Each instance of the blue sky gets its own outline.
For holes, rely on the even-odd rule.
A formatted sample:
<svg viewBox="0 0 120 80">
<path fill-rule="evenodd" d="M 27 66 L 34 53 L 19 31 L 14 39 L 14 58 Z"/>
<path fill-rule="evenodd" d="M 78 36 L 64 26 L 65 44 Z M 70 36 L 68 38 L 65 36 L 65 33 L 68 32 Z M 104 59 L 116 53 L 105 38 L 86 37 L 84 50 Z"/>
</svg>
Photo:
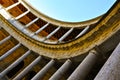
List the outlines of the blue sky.
<svg viewBox="0 0 120 80">
<path fill-rule="evenodd" d="M 103 14 L 104 13 L 111 7 L 116 0 L 26 0 L 29 2 L 37 9 L 41 12 L 55 19 L 63 21 L 72 22 L 78 22 L 88 20 Z"/>
</svg>

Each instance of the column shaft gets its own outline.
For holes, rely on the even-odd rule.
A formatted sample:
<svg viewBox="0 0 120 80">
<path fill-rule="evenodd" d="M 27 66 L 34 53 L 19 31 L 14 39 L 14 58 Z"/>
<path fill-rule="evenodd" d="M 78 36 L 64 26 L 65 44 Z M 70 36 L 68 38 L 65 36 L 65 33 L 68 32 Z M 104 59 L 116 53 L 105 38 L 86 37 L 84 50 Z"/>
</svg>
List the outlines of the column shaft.
<svg viewBox="0 0 120 80">
<path fill-rule="evenodd" d="M 0 73 L 1 77 L 5 76 L 6 74 L 16 66 L 29 55 L 31 51 L 30 50 L 28 51 L 18 59 L 13 63 L 9 66 L 3 71 Z"/>
<path fill-rule="evenodd" d="M 57 28 L 46 37 L 46 39 L 48 39 L 58 31 L 61 27 L 59 27 Z"/>
<path fill-rule="evenodd" d="M 0 46 L 2 44 L 11 38 L 11 35 L 8 36 L 2 40 L 0 42 Z"/>
<path fill-rule="evenodd" d="M 48 22 L 47 24 L 42 27 L 35 32 L 36 33 L 29 35 L 32 37 L 36 34 L 37 34 L 47 27 L 49 24 Z"/>
<path fill-rule="evenodd" d="M 113 52 L 104 65 L 94 80 L 120 80 L 120 42 L 119 44 Z"/>
<path fill-rule="evenodd" d="M 35 34 L 37 34 L 47 27 L 49 24 L 48 22 L 46 25 L 45 25 L 41 28 L 36 31 Z"/>
<path fill-rule="evenodd" d="M 62 36 L 58 41 L 61 42 L 63 40 L 72 32 L 74 28 L 72 28 Z"/>
<path fill-rule="evenodd" d="M 50 68 L 54 65 L 55 61 L 56 60 L 51 60 L 48 64 L 39 71 L 31 80 L 40 80 Z"/>
<path fill-rule="evenodd" d="M 70 67 L 72 63 L 70 60 L 67 60 L 57 71 L 53 74 L 49 80 L 58 80 L 64 75 L 62 74 L 66 74 L 65 73 Z"/>
<path fill-rule="evenodd" d="M 69 80 L 84 80 L 84 79 L 91 69 L 92 67 L 95 63 L 97 59 L 96 53 L 97 53 L 95 50 L 94 52 L 90 52 L 87 56 L 75 70 L 68 79 Z"/>
<path fill-rule="evenodd" d="M 41 56 L 38 57 L 30 64 L 21 72 L 12 80 L 21 80 L 33 67 L 41 60 Z"/>
<path fill-rule="evenodd" d="M 89 26 L 87 26 L 83 31 L 78 34 L 75 38 L 77 38 L 81 36 L 87 32 L 89 28 Z"/>
<path fill-rule="evenodd" d="M 30 12 L 29 10 L 21 14 L 15 18 L 17 20 L 21 18 Z"/>
<path fill-rule="evenodd" d="M 8 51 L 0 57 L 0 61 L 4 59 L 12 53 L 18 48 L 22 45 L 20 43 L 18 44 L 14 47 Z"/>
<path fill-rule="evenodd" d="M 16 2 L 18 3 L 15 3 L 12 5 L 6 8 L 7 11 L 20 4 L 20 2 Z"/>
<path fill-rule="evenodd" d="M 27 24 L 25 25 L 26 29 L 28 27 L 37 21 L 39 18 L 37 18 Z"/>
</svg>

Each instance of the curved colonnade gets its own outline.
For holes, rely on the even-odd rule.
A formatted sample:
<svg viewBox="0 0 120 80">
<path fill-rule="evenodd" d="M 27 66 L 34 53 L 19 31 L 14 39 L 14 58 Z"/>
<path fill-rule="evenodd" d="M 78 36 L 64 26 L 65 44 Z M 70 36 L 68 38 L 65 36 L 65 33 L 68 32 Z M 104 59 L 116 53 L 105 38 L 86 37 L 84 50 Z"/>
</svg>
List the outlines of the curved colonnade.
<svg viewBox="0 0 120 80">
<path fill-rule="evenodd" d="M 114 49 L 117 44 L 118 44 L 120 40 L 120 35 L 119 37 L 120 31 L 120 18 L 119 20 L 120 12 L 119 14 L 120 6 L 120 2 L 116 1 L 114 5 L 103 17 L 99 17 L 95 19 L 84 22 L 76 23 L 63 22 L 59 21 L 49 18 L 49 17 L 37 12 L 37 11 L 28 5 L 26 1 L 18 0 L 2 0 L 1 2 L 0 0 L 1 5 L 0 6 L 0 17 L 1 23 L 0 21 L 1 26 L 0 31 L 1 29 L 1 36 L 0 47 L 1 51 L 0 55 L 0 64 L 2 64 L 2 69 L 0 74 L 0 78 L 5 78 L 5 76 L 14 80 L 25 79 L 25 80 L 29 78 L 33 80 L 43 79 L 44 80 L 48 79 L 53 80 L 58 80 L 60 79 L 65 80 L 63 79 L 74 80 L 85 79 L 86 76 L 99 58 L 100 57 L 106 55 L 105 52 L 106 53 Z M 9 75 L 7 74 L 23 61 L 24 62 L 24 66 L 22 67 L 20 71 L 17 70 L 16 74 L 11 77 L 7 76 Z M 35 71 L 33 77 L 31 78 L 27 76 L 32 70 Z M 7 45 L 7 44 L 11 44 L 5 48 L 3 47 Z M 73 69 L 72 72 L 68 70 Z M 11 59 L 9 62 L 7 59 Z M 10 58 L 13 57 L 15 58 L 13 59 Z M 72 66 L 74 64 L 77 66 Z M 57 66 L 58 64 L 59 62 L 59 66 Z M 40 65 L 43 64 L 42 66 Z M 87 67 L 90 66 L 89 68 Z"/>
<path fill-rule="evenodd" d="M 13 35 L 16 39 L 22 43 L 30 49 L 42 55 L 53 58 L 61 59 L 73 57 L 87 53 L 90 49 L 94 48 L 96 45 L 98 46 L 102 44 L 102 42 L 104 42 L 113 34 L 118 30 L 119 30 L 119 27 L 108 25 L 110 23 L 108 20 L 113 18 L 112 15 L 116 15 L 116 13 L 119 8 L 118 6 L 114 6 L 116 7 L 115 11 L 111 10 L 111 12 L 109 11 L 107 15 L 106 13 L 106 17 L 102 18 L 99 22 L 95 24 L 94 22 L 96 22 L 101 18 L 90 20 L 90 22 L 88 21 L 81 23 L 75 23 L 69 25 L 73 26 L 76 25 L 80 27 L 78 28 L 84 27 L 86 27 L 81 31 L 83 32 L 81 32 L 73 27 L 69 28 L 71 29 L 65 30 L 67 29 L 65 28 L 69 26 L 65 26 L 66 25 L 68 25 L 68 23 L 64 24 L 64 25 L 64 27 L 60 30 L 58 29 L 60 29 L 59 25 L 57 25 L 54 31 L 53 29 L 54 26 L 55 28 L 54 23 L 51 27 L 47 25 L 51 22 L 55 22 L 55 20 L 47 20 L 50 22 L 45 22 L 45 19 L 50 19 L 43 16 L 45 15 L 39 14 L 42 16 L 39 16 L 41 20 L 35 24 L 34 23 L 34 18 L 36 21 L 36 17 L 31 14 L 35 14 L 35 12 L 37 17 L 37 15 L 38 13 L 30 7 L 30 10 L 29 9 L 22 6 L 23 2 L 24 3 L 26 2 L 19 0 L 19 3 L 17 0 L 13 1 L 8 2 L 10 3 L 4 4 L 3 6 L 7 7 L 5 8 L 1 7 L 1 14 L 11 23 L 12 23 L 11 27 L 9 30 L 11 31 L 11 35 L 14 31 L 13 30 L 14 29 L 10 30 L 12 28 L 16 29 L 16 34 L 14 34 Z M 49 44 L 46 44 L 42 42 L 39 41 L 41 40 L 46 41 L 46 38 L 50 38 L 51 37 L 50 42 L 51 44 L 53 41 L 53 45 Z M 66 42 L 63 44 L 57 44 L 60 40 L 60 42 L 65 39 L 66 38 L 66 40 L 69 41 L 71 37 L 72 42 L 71 40 L 70 42 Z M 22 24 L 31 25 L 30 29 L 26 29 Z M 85 34 L 87 35 L 81 36 L 83 35 L 85 30 L 86 32 L 88 28 L 89 27 L 93 30 L 88 29 L 90 31 Z M 27 21 L 27 13 L 29 13 L 29 11 L 33 11 L 28 15 L 31 15 L 29 16 L 28 16 L 30 21 Z M 25 39 L 21 39 L 17 36 L 20 36 L 19 34 L 23 35 L 22 36 L 21 38 L 24 36 Z M 79 36 L 83 37 L 77 39 L 74 38 L 78 36 Z M 113 30 L 111 34 L 111 31 L 113 27 L 115 31 L 114 32 Z M 50 36 L 54 34 L 57 36 Z M 20 17 L 20 21 L 15 19 L 19 19 Z M 56 20 L 56 24 L 58 24 L 58 20 L 57 22 Z M 42 30 L 46 27 L 48 27 L 44 30 Z M 40 36 L 36 35 L 36 33 L 40 35 Z M 39 25 L 41 26 L 36 26 L 36 24 Z M 41 37 L 41 36 L 45 36 L 46 35 L 46 37 Z M 10 11 L 8 11 L 4 10 L 6 9 Z M 41 31 L 42 31 L 42 33 L 38 33 Z M 109 30 L 108 27 L 108 26 L 110 26 Z M 118 21 L 118 23 L 116 25 L 120 23 Z M 50 32 L 52 29 L 53 31 L 51 32 Z M 21 4 L 18 6 L 16 5 Z M 79 26 L 81 25 L 83 25 L 84 26 Z M 88 26 L 87 28 L 85 25 Z M 12 4 L 10 2 L 13 2 Z M 11 13 L 12 15 L 12 16 L 10 15 Z M 29 17 L 32 16 L 32 20 L 31 17 Z M 13 24 L 14 26 L 14 27 L 12 26 Z M 95 25 L 94 26 L 94 27 L 91 26 Z M 104 27 L 104 28 L 102 27 L 103 25 Z M 19 35 L 16 36 L 16 35 L 17 34 Z M 49 43 L 49 41 L 46 42 Z M 105 31 L 106 33 L 103 32 Z M 49 35 L 46 34 L 48 34 L 49 32 Z M 113 23 L 112 25 L 114 25 Z M 19 28 L 19 32 L 18 30 Z M 27 40 L 26 42 L 26 38 Z M 33 46 L 34 44 L 34 48 Z M 18 7 L 15 7 L 16 6 Z M 42 28 L 39 28 L 40 27 Z M 58 30 L 60 31 L 57 31 Z M 22 34 L 23 33 L 25 34 Z M 45 50 L 42 50 L 43 49 Z"/>
<path fill-rule="evenodd" d="M 49 21 L 55 22 L 52 20 L 48 20 L 49 22 L 45 21 L 45 19 L 49 19 L 49 18 L 42 19 L 44 18 L 44 14 L 43 17 L 38 15 L 37 11 L 33 10 L 32 12 L 33 8 L 28 8 L 28 4 L 25 4 L 26 3 L 20 0 L 19 1 L 15 0 L 15 3 L 12 3 L 4 7 L 7 7 L 5 8 L 1 7 L 1 12 L 2 16 L 3 16 L 13 25 L 19 30 L 30 38 L 31 38 L 38 41 L 42 43 L 38 43 L 42 46 L 49 48 L 49 50 L 55 50 L 55 49 L 58 50 L 57 47 L 60 45 L 60 47 L 64 47 L 73 43 L 69 42 L 72 41 L 76 40 L 79 37 L 86 33 L 90 27 L 93 28 L 92 25 L 94 25 L 100 18 L 101 17 L 88 21 L 87 23 L 87 21 L 83 23 L 78 23 L 80 24 L 76 23 L 77 24 L 73 23 L 72 25 L 72 23 L 68 25 L 68 23 L 62 22 L 64 23 L 59 22 L 59 24 L 64 24 L 64 26 L 58 25 L 58 23 L 56 20 L 56 24 L 50 23 L 51 22 Z M 69 43 L 66 45 L 67 44 L 59 44 L 62 43 Z M 32 49 L 35 51 L 37 51 L 37 53 L 40 53 L 36 50 Z M 74 25 L 78 25 L 77 26 L 76 28 Z M 82 29 L 81 27 L 86 27 Z M 48 44 L 43 44 L 43 43 L 47 43 Z M 17 8 L 21 7 L 20 8 L 20 9 Z M 22 9 L 21 11 L 19 10 Z M 74 26 L 75 27 L 71 27 L 73 26 Z M 51 51 L 48 52 L 51 52 L 53 54 Z M 27 7 L 25 6 L 27 5 Z M 32 19 L 31 17 L 32 15 Z M 65 26 L 66 25 L 68 26 Z M 52 44 L 54 45 L 51 45 Z M 51 48 L 53 49 L 50 49 Z"/>
</svg>

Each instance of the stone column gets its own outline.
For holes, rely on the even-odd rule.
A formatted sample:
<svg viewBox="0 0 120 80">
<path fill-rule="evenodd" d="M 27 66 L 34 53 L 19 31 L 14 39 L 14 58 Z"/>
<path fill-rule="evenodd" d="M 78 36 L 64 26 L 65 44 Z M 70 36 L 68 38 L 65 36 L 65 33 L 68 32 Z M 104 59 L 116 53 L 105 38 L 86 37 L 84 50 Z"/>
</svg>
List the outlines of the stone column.
<svg viewBox="0 0 120 80">
<path fill-rule="evenodd" d="M 57 71 L 53 74 L 49 80 L 58 80 L 64 75 L 62 74 L 66 74 L 64 73 L 69 69 L 72 64 L 72 62 L 68 59 Z"/>
<path fill-rule="evenodd" d="M 2 44 L 11 38 L 11 35 L 9 35 L 9 36 L 0 41 L 0 46 Z"/>
<path fill-rule="evenodd" d="M 21 14 L 15 18 L 17 20 L 21 18 L 30 12 L 29 10 Z"/>
<path fill-rule="evenodd" d="M 14 47 L 1 56 L 0 57 L 0 61 L 4 59 L 11 54 L 18 48 L 21 46 L 21 43 L 18 44 Z"/>
<path fill-rule="evenodd" d="M 41 79 L 47 72 L 54 64 L 55 62 L 56 61 L 52 59 L 49 63 L 38 72 L 31 80 L 41 80 Z"/>
<path fill-rule="evenodd" d="M 28 51 L 22 56 L 13 63 L 0 73 L 0 77 L 1 77 L 5 76 L 8 72 L 18 65 L 21 61 L 29 55 L 31 51 L 30 50 Z"/>
<path fill-rule="evenodd" d="M 86 58 L 82 61 L 82 62 L 71 75 L 67 80 L 84 80 L 86 76 L 89 72 L 97 60 L 98 56 L 97 58 L 97 52 L 95 50 L 91 50 L 93 51 L 90 51 Z"/>
<path fill-rule="evenodd" d="M 20 2 L 18 2 L 6 8 L 7 11 L 11 9 L 20 4 Z"/>
<path fill-rule="evenodd" d="M 34 33 L 30 35 L 32 37 L 37 34 L 39 33 L 47 27 L 49 27 L 47 26 L 51 23 L 48 23 L 46 24 L 42 27 L 40 28 Z"/>
<path fill-rule="evenodd" d="M 90 26 L 89 25 L 85 28 L 83 28 L 85 29 L 81 31 L 75 38 L 75 39 L 81 36 L 86 33 L 89 29 Z"/>
<path fill-rule="evenodd" d="M 116 49 L 115 49 L 111 55 L 102 68 L 98 74 L 95 78 L 94 80 L 120 80 L 120 42 L 119 44 Z"/>
<path fill-rule="evenodd" d="M 61 27 L 60 26 L 57 28 L 48 35 L 45 39 L 48 39 L 58 31 Z"/>
<path fill-rule="evenodd" d="M 40 63 L 40 61 L 42 57 L 40 56 L 38 57 L 30 64 L 22 71 L 12 80 L 20 80 L 33 68 L 39 61 Z"/>
<path fill-rule="evenodd" d="M 59 42 L 60 42 L 65 39 L 69 34 L 70 36 L 70 34 L 73 30 L 75 28 L 72 28 L 66 32 L 58 41 Z"/>
<path fill-rule="evenodd" d="M 29 27 L 31 25 L 36 22 L 39 18 L 37 18 L 33 20 L 32 21 L 25 25 L 25 28 Z"/>
</svg>

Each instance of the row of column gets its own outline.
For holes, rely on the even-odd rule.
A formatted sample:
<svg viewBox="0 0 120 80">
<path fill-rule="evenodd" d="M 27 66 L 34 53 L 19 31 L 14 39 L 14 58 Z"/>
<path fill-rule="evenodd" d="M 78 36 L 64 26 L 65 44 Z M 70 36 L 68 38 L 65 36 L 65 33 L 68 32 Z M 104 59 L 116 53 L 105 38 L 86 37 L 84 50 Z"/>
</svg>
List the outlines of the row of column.
<svg viewBox="0 0 120 80">
<path fill-rule="evenodd" d="M 69 36 L 71 34 L 74 29 L 75 28 L 70 28 L 70 30 L 69 30 L 59 38 L 57 42 L 55 42 L 56 44 L 59 43 L 63 42 L 65 38 Z M 35 32 L 34 33 L 30 33 L 29 31 L 27 32 L 31 34 L 27 35 L 31 37 L 35 39 L 38 39 L 34 37 L 36 35 L 46 28 L 50 26 L 48 25 L 51 23 L 48 23 L 42 27 Z M 30 11 L 31 10 L 27 9 L 28 10 L 16 17 L 11 21 L 9 22 L 13 22 L 11 23 L 15 26 L 20 25 L 14 22 L 16 22 L 16 20 L 18 20 L 30 12 Z M 44 38 L 42 41 L 45 42 L 51 37 L 59 30 L 60 30 L 61 27 L 60 26 L 58 27 Z M 29 26 L 33 24 L 38 20 L 40 19 L 38 18 L 37 18 L 33 20 L 27 24 L 22 28 L 20 28 L 22 32 L 26 34 L 26 32 L 24 31 L 27 31 L 23 29 L 25 29 L 29 27 Z M 17 5 L 22 4 L 19 0 L 17 0 L 19 1 L 4 9 L 7 11 L 17 6 Z M 87 32 L 89 28 L 89 26 L 88 26 L 84 29 L 83 29 L 82 33 L 80 30 L 80 32 L 75 38 L 75 39 L 81 36 Z M 18 26 L 20 27 L 22 26 Z M 40 38 L 39 40 L 41 40 Z"/>
<path fill-rule="evenodd" d="M 69 80 L 75 80 L 84 79 L 85 77 L 89 72 L 92 67 L 95 63 L 97 59 L 97 55 L 96 57 L 97 52 L 95 51 L 91 51 L 88 55 L 76 69 L 71 75 L 68 79 Z M 72 63 L 70 60 L 67 60 L 52 76 L 50 79 L 51 80 L 59 80 L 62 76 L 70 67 Z M 8 72 L 20 63 L 23 59 L 29 55 L 31 51 L 29 49 L 27 52 L 12 64 L 10 66 L 0 73 L 1 78 L 2 77 L 5 76 Z M 47 65 L 34 76 L 32 80 L 36 80 L 42 78 L 49 69 L 54 65 L 55 61 L 56 60 L 51 60 Z M 38 63 L 41 59 L 40 55 L 36 60 L 35 60 L 28 66 L 18 75 L 13 79 L 16 80 L 20 79 L 26 74 L 27 74 L 30 69 Z M 18 44 L 11 49 L 3 55 L 0 57 L 0 60 L 3 60 L 4 59 L 12 53 L 14 52 L 12 51 L 14 51 L 22 45 L 20 43 Z M 11 38 L 11 36 L 9 36 L 5 38 L 1 41 L 0 42 L 2 44 Z"/>
<path fill-rule="evenodd" d="M 53 74 L 49 80 L 58 80 L 68 71 L 72 64 L 72 61 L 68 59 L 57 71 Z"/>
<path fill-rule="evenodd" d="M 110 57 L 101 70 L 96 77 L 95 80 L 108 80 L 106 79 L 112 80 L 116 79 L 119 80 L 119 57 L 120 43 L 117 48 L 114 51 Z M 70 76 L 67 80 L 84 80 L 86 76 L 90 71 L 93 65 L 94 65 L 98 58 L 98 54 L 95 50 L 91 50 L 87 56 L 80 64 Z M 53 74 L 49 80 L 58 80 L 62 77 L 65 72 L 67 72 L 72 64 L 71 60 L 68 59 L 57 71 Z M 4 76 L 11 70 L 16 66 L 30 54 L 31 50 L 28 50 L 26 53 L 19 58 L 13 63 L 0 73 L 0 78 L 2 78 Z M 50 68 L 54 66 L 55 60 L 53 59 L 35 75 L 32 79 L 33 80 L 41 79 Z M 40 56 L 37 58 L 21 72 L 13 79 L 16 80 L 20 79 L 26 75 L 31 69 L 33 67 L 41 60 L 41 56 Z M 18 43 L 17 45 L 12 48 L 0 57 L 0 60 L 2 60 L 6 58 L 8 56 L 14 51 L 21 46 L 21 43 Z M 11 38 L 10 34 L 9 36 L 0 41 L 0 45 L 4 43 Z"/>
<path fill-rule="evenodd" d="M 21 43 L 18 43 L 18 44 L 5 53 L 1 56 L 0 57 L 0 61 L 4 59 L 11 54 L 18 48 L 21 46 Z M 9 36 L 0 41 L 0 45 L 1 45 L 6 42 L 11 38 L 13 37 L 10 35 Z"/>
<path fill-rule="evenodd" d="M 84 79 L 85 77 L 88 73 L 91 68 L 93 64 L 94 65 L 97 58 L 96 56 L 96 52 L 90 52 L 90 53 L 85 59 L 72 74 L 68 79 L 69 80 L 75 80 Z M 67 71 L 62 71 L 63 69 L 67 69 L 66 70 L 70 67 L 71 63 L 72 62 L 68 60 L 68 61 L 65 62 L 61 68 L 60 66 L 60 69 L 49 79 L 51 80 L 58 79 L 62 76 L 60 75 L 64 73 Z M 13 79 L 16 80 L 21 79 L 26 73 L 27 75 L 27 72 L 41 60 L 41 56 L 40 56 L 37 58 L 28 66 L 18 75 Z M 38 74 L 34 76 L 32 80 L 38 79 L 42 77 L 54 64 L 55 62 L 56 61 L 52 60 L 41 70 L 39 71 L 41 72 L 36 73 Z M 18 44 L 7 52 L 2 56 L 1 55 L 0 60 L 2 60 L 12 53 L 14 51 L 19 47 L 21 46 L 21 43 Z M 15 66 L 19 63 L 15 62 L 1 73 L 0 74 L 1 78 L 3 76 L 13 68 L 13 64 Z M 60 42 L 66 38 L 73 30 L 74 28 L 69 29 L 71 30 L 67 30 L 69 31 L 65 33 L 58 41 L 59 42 Z M 50 24 L 48 22 L 47 24 L 35 32 L 36 33 L 31 36 L 34 36 L 36 34 L 37 34 L 44 29 Z M 29 13 L 29 11 L 26 11 L 26 12 L 22 14 L 15 18 L 15 19 L 19 19 Z M 49 37 L 47 37 L 47 39 L 58 31 L 61 28 L 59 27 L 56 29 L 51 33 L 50 34 L 52 35 L 48 35 Z M 19 4 L 20 3 L 17 3 L 13 5 L 5 9 L 8 10 Z M 0 42 L 1 44 L 8 40 L 11 36 L 9 36 Z M 89 28 L 87 27 L 86 27 L 83 32 L 78 35 L 77 37 L 82 36 L 80 35 L 85 33 L 84 32 Z M 35 20 L 29 23 L 29 25 L 38 20 L 36 18 Z M 29 51 L 25 53 L 27 53 L 27 54 L 31 52 Z M 91 66 L 91 67 L 88 68 L 87 66 Z M 21 60 L 25 58 L 20 59 L 22 58 L 18 59 Z M 83 74 L 84 72 L 84 76 Z"/>
<path fill-rule="evenodd" d="M 88 55 L 83 61 L 75 70 L 70 76 L 68 79 L 69 80 L 80 80 L 80 79 L 84 80 L 84 79 L 91 69 L 92 67 L 95 63 L 97 59 L 96 52 L 94 53 L 95 52 L 90 52 Z M 53 74 L 49 80 L 58 80 L 68 71 L 72 64 L 71 60 L 68 59 L 57 71 Z M 41 58 L 41 56 L 40 56 L 37 58 L 22 71 L 12 80 L 18 80 L 23 78 L 36 64 L 40 62 Z M 29 55 L 31 51 L 29 49 L 26 53 L 19 58 L 13 63 L 8 67 L 0 73 L 0 77 L 1 77 L 5 76 L 8 72 L 16 66 L 25 58 Z M 54 66 L 55 61 L 53 58 L 49 63 L 40 70 L 31 80 L 37 80 L 42 78 L 47 72 L 50 68 Z"/>
<path fill-rule="evenodd" d="M 41 57 L 40 55 L 39 57 L 38 57 L 30 64 L 22 71 L 12 80 L 20 80 L 33 68 L 39 61 L 40 63 Z"/>
<path fill-rule="evenodd" d="M 4 77 L 7 73 L 15 67 L 22 61 L 29 55 L 31 51 L 30 50 L 28 51 L 23 55 L 14 62 L 4 70 L 0 73 L 0 77 Z"/>
<path fill-rule="evenodd" d="M 90 51 L 90 52 L 87 56 L 82 62 L 75 70 L 70 76 L 68 79 L 69 80 L 75 80 L 84 79 L 91 69 L 93 65 L 94 65 L 97 60 L 97 56 L 95 55 L 99 54 L 97 52 L 93 50 L 94 51 Z M 55 73 L 51 76 L 50 80 L 59 80 L 62 76 L 70 67 L 72 63 L 70 60 L 67 60 Z M 27 52 L 12 64 L 3 71 L 0 73 L 0 77 L 1 77 L 5 76 L 8 72 L 16 66 L 25 58 L 29 55 L 31 51 L 29 49 Z M 35 75 L 32 79 L 32 80 L 36 80 L 42 78 L 49 69 L 54 65 L 55 61 L 55 60 L 52 59 L 48 64 Z M 13 79 L 16 80 L 20 79 L 26 75 L 24 74 L 27 74 L 30 70 L 30 69 L 36 65 L 41 59 L 41 56 L 40 56 L 37 58 L 29 65 L 19 74 Z M 12 53 L 14 52 L 12 51 L 14 51 L 22 45 L 19 43 L 18 44 L 8 51 L 3 55 L 0 57 L 0 60 L 3 60 L 4 59 Z M 1 41 L 0 42 L 2 44 L 11 38 L 11 36 L 9 36 L 5 38 Z"/>
<path fill-rule="evenodd" d="M 67 80 L 84 80 L 85 78 L 88 74 L 96 62 L 98 58 L 98 54 L 95 50 L 91 50 L 93 51 L 90 51 L 86 58 L 85 58 L 75 70 L 70 76 Z"/>
<path fill-rule="evenodd" d="M 94 50 L 92 50 L 82 62 L 75 70 L 70 76 L 67 80 L 84 80 L 84 79 L 90 71 L 93 66 L 97 60 L 98 58 L 98 54 L 97 56 L 98 53 Z M 68 71 L 72 64 L 71 60 L 68 59 L 55 73 L 51 76 L 49 80 L 60 80 L 63 75 Z M 42 78 L 45 74 L 45 72 L 46 74 L 48 70 L 54 65 L 55 61 L 53 60 L 51 60 L 48 64 L 35 75 L 31 80 L 37 80 L 42 79 Z"/>
<path fill-rule="evenodd" d="M 11 70 L 21 62 L 28 54 L 28 51 L 27 53 L 17 60 L 12 64 L 0 73 L 0 79 L 1 79 Z M 11 54 L 23 44 L 19 43 L 12 48 L 2 55 L 0 57 L 0 61 L 4 60 L 6 58 Z M 4 44 L 6 42 L 12 38 L 12 36 L 10 35 L 8 36 L 2 40 L 0 41 L 0 45 Z"/>
<path fill-rule="evenodd" d="M 36 79 L 41 78 L 46 72 L 47 71 L 51 68 L 49 67 L 52 67 L 54 63 L 54 60 L 51 60 L 50 63 L 49 63 L 39 72 L 38 72 L 37 76 L 36 74 L 34 78 L 33 76 L 33 80 Z M 85 69 L 86 70 L 86 68 L 84 67 L 79 66 L 81 67 L 79 67 L 78 65 L 78 67 L 72 74 L 68 79 L 69 80 L 74 80 L 74 79 L 78 80 L 82 78 L 82 75 L 80 74 L 81 72 L 80 71 Z M 34 63 L 34 60 L 33 63 L 32 63 L 26 68 L 24 68 L 26 69 L 19 74 L 19 75 L 14 78 L 15 80 L 20 79 L 34 66 L 37 64 L 40 59 L 38 57 L 37 61 L 36 59 Z M 63 74 L 65 71 L 64 72 L 62 71 L 61 70 L 65 68 L 70 67 L 71 62 L 70 64 L 69 61 L 65 61 L 67 62 L 63 65 L 65 67 L 61 67 L 60 70 L 59 70 L 50 78 L 51 80 L 57 78 L 59 79 L 61 76 L 60 76 L 62 72 Z M 95 62 L 93 61 L 97 61 L 95 60 L 96 58 L 97 57 L 92 54 L 89 54 L 88 57 L 85 58 L 89 60 L 82 61 L 84 62 L 80 64 L 83 66 L 83 65 L 87 66 L 86 65 L 85 63 L 89 63 L 90 59 L 92 63 L 92 60 L 94 65 Z M 2 59 L 5 58 L 9 55 L 21 45 L 20 43 L 17 45 L 9 51 L 6 53 L 4 54 L 7 54 L 3 56 L 3 58 L 1 56 L 1 60 Z M 58 41 L 60 42 L 65 39 L 69 34 L 70 36 L 70 34 L 73 30 L 74 28 L 69 29 L 71 30 L 67 30 L 69 31 L 65 33 Z M 47 24 L 41 28 L 37 31 L 35 32 L 37 33 L 41 31 L 49 25 L 49 23 Z M 51 35 L 47 35 L 49 36 L 53 35 L 53 33 L 56 33 L 60 28 L 59 26 L 58 28 L 54 30 L 51 34 Z M 17 19 L 21 18 L 22 17 L 28 13 L 29 11 L 26 12 L 16 18 Z M 79 34 L 78 37 L 82 35 L 80 34 L 84 34 L 84 32 L 83 32 Z M 84 29 L 85 30 L 86 30 L 90 27 L 89 26 Z M 75 73 L 79 73 L 79 78 L 77 74 L 76 76 Z M 4 38 L 6 39 L 1 42 L 3 42 L 9 39 Z M 3 73 L 5 74 L 7 72 L 9 72 L 7 71 L 5 72 Z M 90 71 L 85 71 L 85 72 L 89 72 Z M 1 76 L 3 74 L 2 72 Z M 42 75 L 41 77 L 39 76 Z M 32 36 L 34 36 L 33 34 Z M 48 36 L 47 38 L 49 38 Z M 89 68 L 88 70 L 90 70 Z M 60 77 L 57 77 L 58 76 Z"/>
</svg>

